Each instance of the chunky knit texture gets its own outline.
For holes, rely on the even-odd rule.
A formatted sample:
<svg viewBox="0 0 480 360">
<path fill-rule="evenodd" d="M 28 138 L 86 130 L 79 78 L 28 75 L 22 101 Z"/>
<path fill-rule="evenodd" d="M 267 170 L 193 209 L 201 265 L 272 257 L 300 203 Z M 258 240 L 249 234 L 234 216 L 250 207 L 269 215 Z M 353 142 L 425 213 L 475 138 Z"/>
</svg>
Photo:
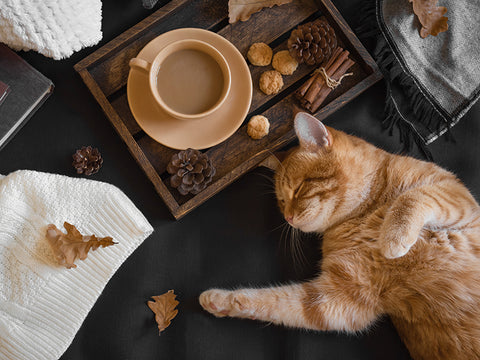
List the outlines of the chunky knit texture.
<svg viewBox="0 0 480 360">
<path fill-rule="evenodd" d="M 97 44 L 102 39 L 101 24 L 102 15 L 101 11 L 102 5 L 100 0 L 0 0 L 0 41 L 6 44 L 15 50 L 34 50 L 46 56 L 57 60 L 69 57 L 75 52 L 83 48 Z"/>
<path fill-rule="evenodd" d="M 24 359 L 47 360 L 58 359 L 67 348 L 108 281 L 124 261 L 143 241 L 153 230 L 147 220 L 127 197 L 118 188 L 105 183 L 31 171 L 18 171 L 0 179 L 0 359 Z M 78 268 L 68 269 L 57 264 L 45 236 L 46 225 L 52 223 L 62 230 L 64 221 L 74 224 L 83 234 L 94 234 L 98 236 L 111 236 L 118 244 L 90 252 L 86 260 L 76 262 Z"/>
</svg>

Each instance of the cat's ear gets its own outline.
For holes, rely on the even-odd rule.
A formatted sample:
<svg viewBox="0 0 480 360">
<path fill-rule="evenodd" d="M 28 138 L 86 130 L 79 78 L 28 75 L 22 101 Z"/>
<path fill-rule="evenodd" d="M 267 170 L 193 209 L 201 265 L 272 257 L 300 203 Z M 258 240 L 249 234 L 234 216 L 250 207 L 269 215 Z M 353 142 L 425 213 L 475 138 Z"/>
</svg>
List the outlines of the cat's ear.
<svg viewBox="0 0 480 360">
<path fill-rule="evenodd" d="M 295 115 L 294 124 L 295 131 L 300 143 L 300 146 L 309 151 L 316 151 L 320 149 L 332 146 L 333 140 L 332 136 L 325 126 L 317 119 L 311 115 L 304 112 L 300 112 Z"/>
</svg>

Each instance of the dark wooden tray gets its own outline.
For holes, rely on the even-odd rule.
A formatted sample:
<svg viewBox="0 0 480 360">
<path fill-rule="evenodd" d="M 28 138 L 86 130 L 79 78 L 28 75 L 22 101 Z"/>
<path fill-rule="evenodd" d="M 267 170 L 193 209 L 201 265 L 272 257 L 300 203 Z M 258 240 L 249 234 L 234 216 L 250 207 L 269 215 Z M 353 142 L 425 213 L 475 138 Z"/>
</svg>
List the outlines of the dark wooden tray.
<svg viewBox="0 0 480 360">
<path fill-rule="evenodd" d="M 259 75 L 268 68 L 250 67 L 254 87 L 252 102 L 248 116 L 236 133 L 222 143 L 205 150 L 218 170 L 211 184 L 198 195 L 183 196 L 170 187 L 165 169 L 172 155 L 177 151 L 157 143 L 142 131 L 131 114 L 127 100 L 126 85 L 129 69 L 129 60 L 137 55 L 146 44 L 159 35 L 170 30 L 186 27 L 204 28 L 216 32 L 229 40 L 245 55 L 250 45 L 255 42 L 269 43 L 275 51 L 285 49 L 289 33 L 299 24 L 324 15 L 334 28 L 341 46 L 350 51 L 351 56 L 356 63 L 353 68 L 354 76 L 346 77 L 341 85 L 331 93 L 315 116 L 321 121 L 382 78 L 374 61 L 357 38 L 330 0 L 302 1 L 296 0 L 292 3 L 263 10 L 251 17 L 250 21 L 228 24 L 227 0 L 172 0 L 160 9 L 75 65 L 76 70 L 101 106 L 103 110 L 176 219 L 185 215 L 267 158 L 274 151 L 283 147 L 295 138 L 292 126 L 294 114 L 300 110 L 292 94 L 310 75 L 314 68 L 304 65 L 299 66 L 293 75 L 284 77 L 285 86 L 280 94 L 266 97 L 258 88 Z M 252 115 L 264 114 L 271 122 L 269 135 L 261 140 L 251 140 L 246 132 L 246 124 Z"/>
</svg>

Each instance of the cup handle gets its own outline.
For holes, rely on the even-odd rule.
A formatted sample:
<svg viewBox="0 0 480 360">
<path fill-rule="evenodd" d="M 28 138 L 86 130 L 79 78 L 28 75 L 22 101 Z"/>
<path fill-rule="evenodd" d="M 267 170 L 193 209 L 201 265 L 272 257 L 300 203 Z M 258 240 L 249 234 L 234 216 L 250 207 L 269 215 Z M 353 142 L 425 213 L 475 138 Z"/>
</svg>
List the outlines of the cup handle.
<svg viewBox="0 0 480 360">
<path fill-rule="evenodd" d="M 131 68 L 133 67 L 141 69 L 147 72 L 149 72 L 151 67 L 151 63 L 150 63 L 145 60 L 138 58 L 133 58 L 129 60 L 129 65 Z"/>
</svg>

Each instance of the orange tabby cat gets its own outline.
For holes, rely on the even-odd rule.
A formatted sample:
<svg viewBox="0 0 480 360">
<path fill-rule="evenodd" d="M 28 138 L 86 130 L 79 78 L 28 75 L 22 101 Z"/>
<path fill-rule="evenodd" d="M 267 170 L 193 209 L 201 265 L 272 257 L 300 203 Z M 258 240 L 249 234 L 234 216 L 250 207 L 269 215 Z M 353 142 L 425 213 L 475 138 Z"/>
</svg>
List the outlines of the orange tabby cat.
<svg viewBox="0 0 480 360">
<path fill-rule="evenodd" d="M 214 289 L 201 293 L 199 302 L 208 311 L 219 317 L 228 316 L 255 319 L 300 328 L 354 332 L 367 328 L 381 315 L 388 314 L 414 359 L 480 359 L 480 208 L 472 195 L 453 174 L 433 164 L 407 157 L 390 154 L 360 139 L 327 127 L 309 115 L 300 112 L 296 117 L 294 126 L 301 145 L 289 154 L 276 174 L 276 191 L 280 208 L 289 224 L 303 231 L 323 233 L 321 273 L 318 277 L 305 283 L 260 289 L 241 289 L 233 291 Z"/>
</svg>

